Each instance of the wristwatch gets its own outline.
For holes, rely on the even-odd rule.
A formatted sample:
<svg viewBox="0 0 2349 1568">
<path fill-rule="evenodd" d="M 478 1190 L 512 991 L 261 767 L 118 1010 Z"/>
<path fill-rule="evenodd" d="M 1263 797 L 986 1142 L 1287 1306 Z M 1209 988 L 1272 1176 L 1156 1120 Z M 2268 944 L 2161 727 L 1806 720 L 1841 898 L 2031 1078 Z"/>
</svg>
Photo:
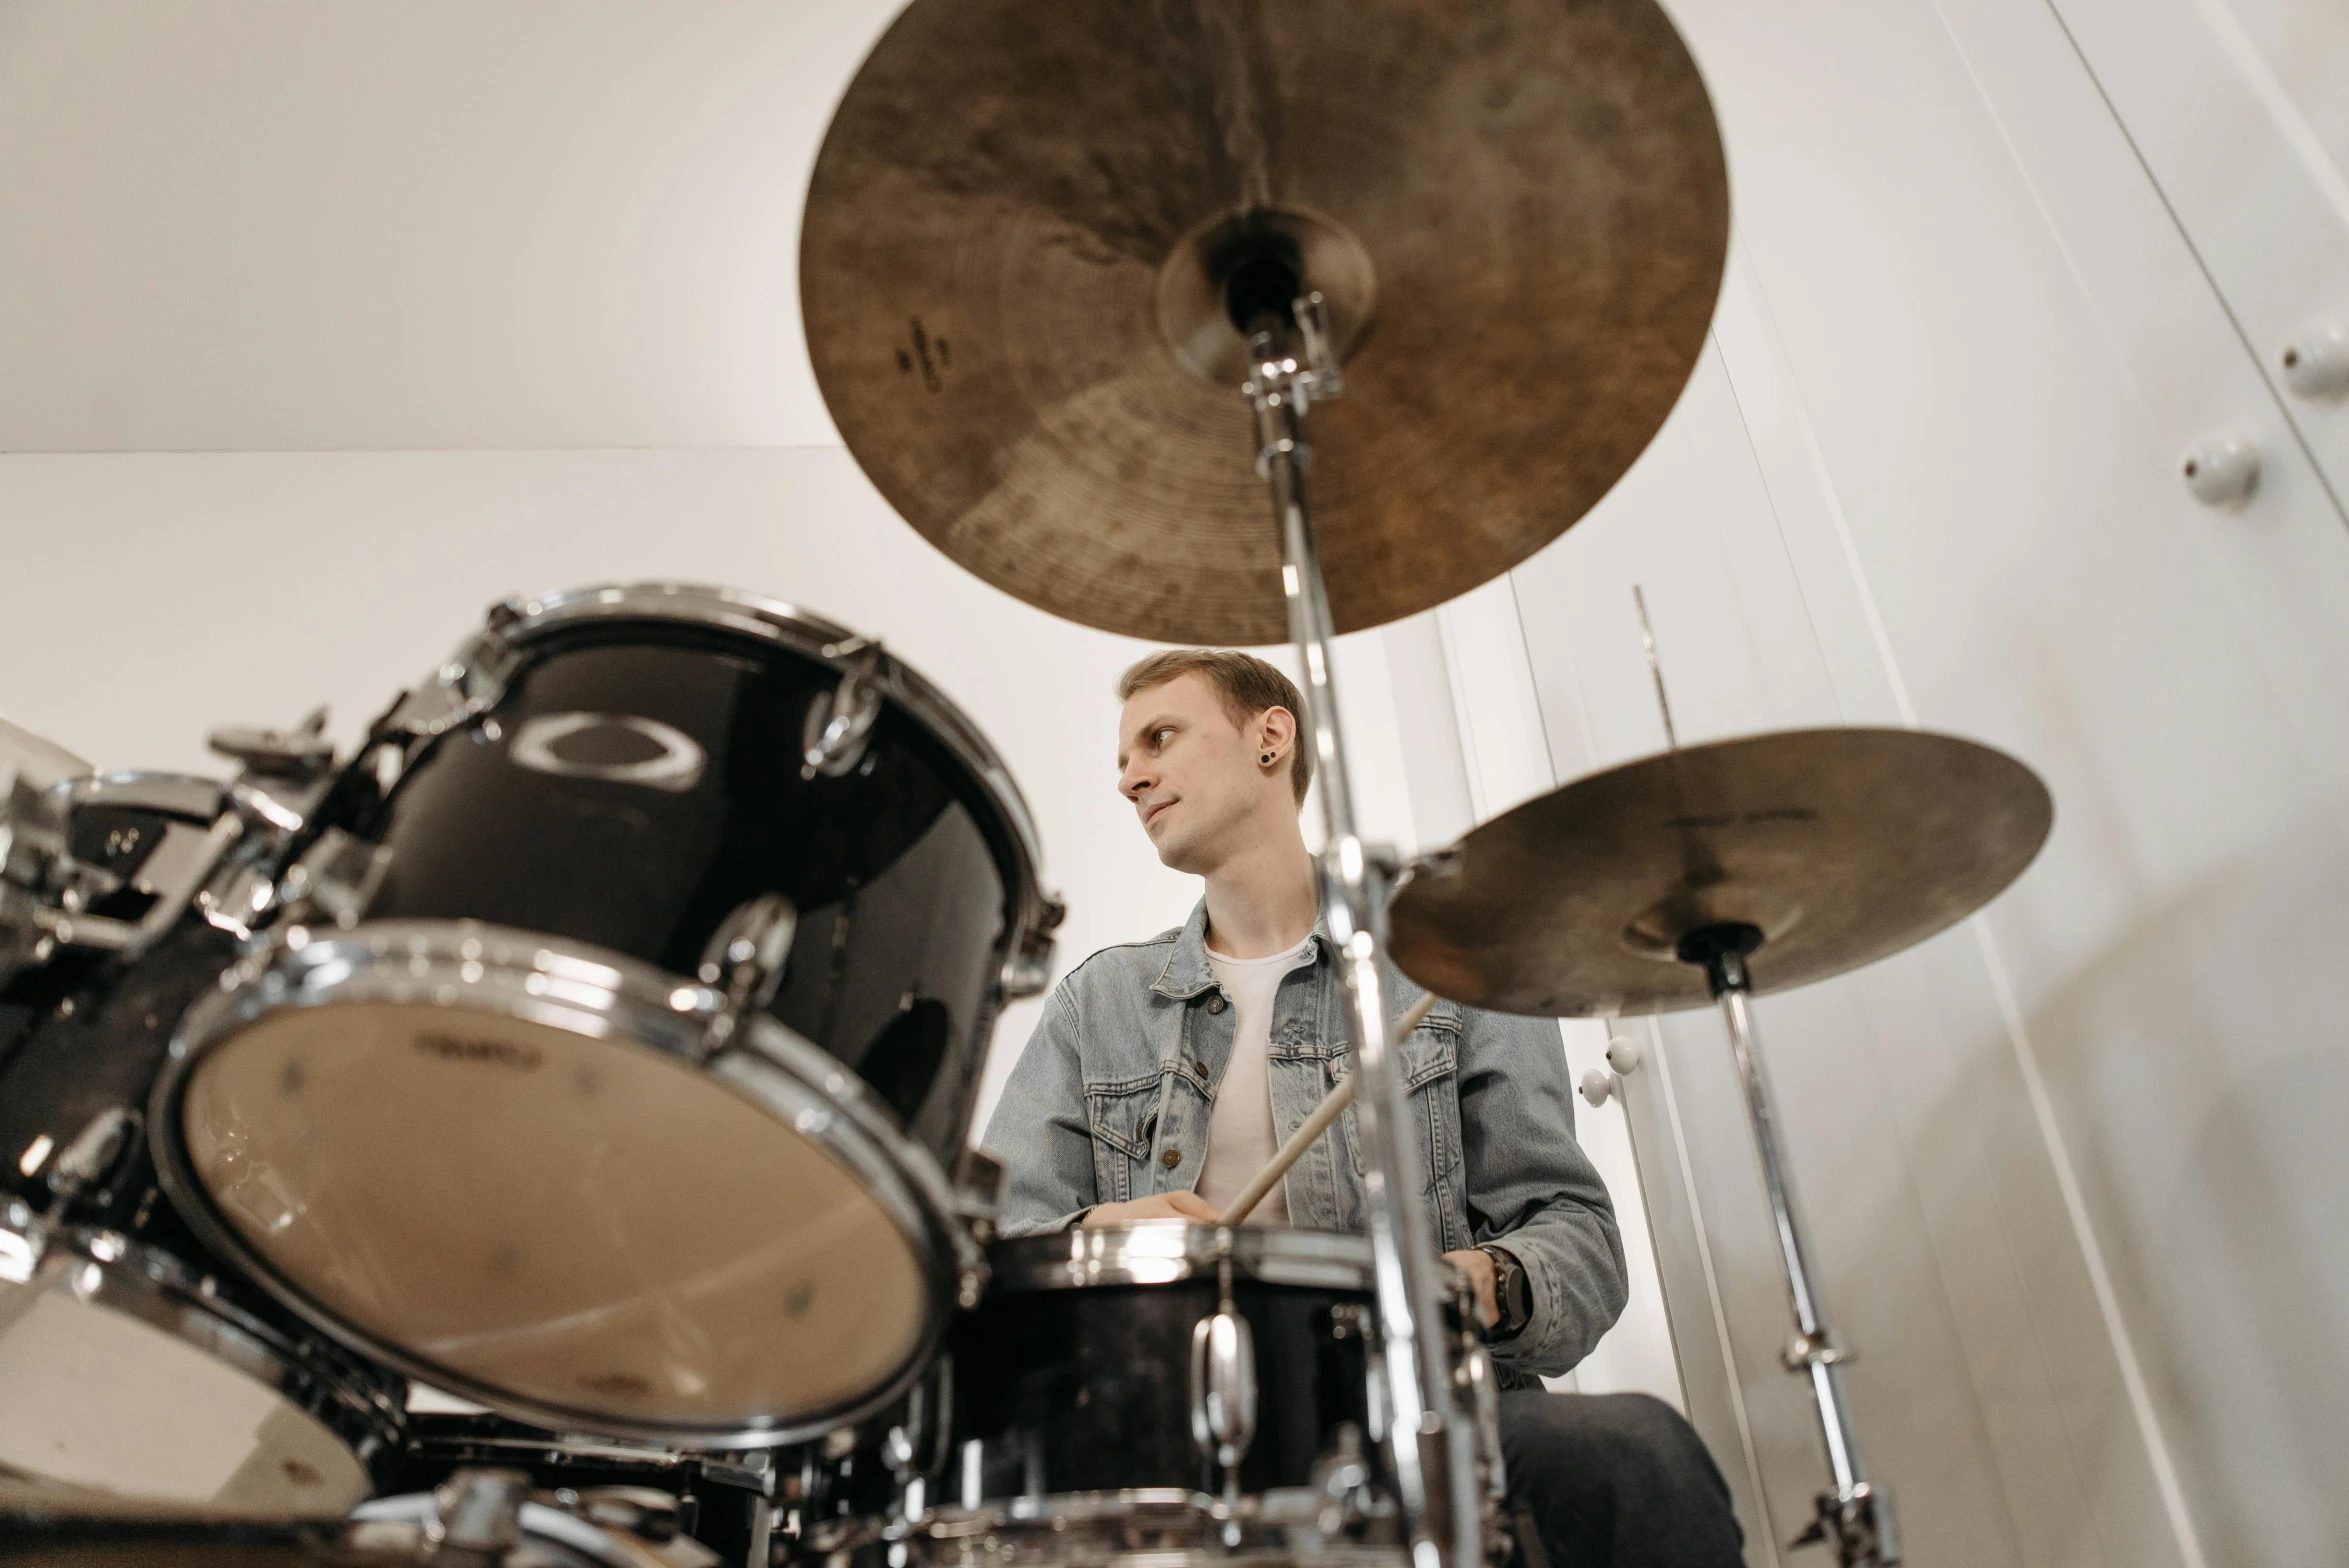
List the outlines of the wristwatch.
<svg viewBox="0 0 2349 1568">
<path fill-rule="evenodd" d="M 1506 1341 L 1521 1333 L 1530 1321 L 1532 1309 L 1530 1279 L 1517 1257 L 1506 1247 L 1485 1243 L 1477 1248 L 1492 1260 L 1495 1273 L 1495 1297 L 1500 1319 L 1487 1333 L 1488 1341 Z"/>
</svg>

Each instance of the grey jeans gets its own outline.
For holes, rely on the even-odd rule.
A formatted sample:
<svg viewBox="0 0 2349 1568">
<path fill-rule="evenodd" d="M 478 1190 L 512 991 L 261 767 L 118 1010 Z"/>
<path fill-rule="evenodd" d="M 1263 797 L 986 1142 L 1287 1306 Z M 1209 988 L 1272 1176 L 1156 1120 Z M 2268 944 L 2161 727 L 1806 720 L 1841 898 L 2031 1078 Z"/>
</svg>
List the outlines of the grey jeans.
<svg viewBox="0 0 2349 1568">
<path fill-rule="evenodd" d="M 1521 1391 L 1500 1395 L 1499 1422 L 1510 1500 L 1521 1540 L 1516 1563 L 1524 1568 L 1735 1568 L 1742 1563 L 1742 1538 L 1725 1481 L 1692 1427 L 1667 1404 L 1643 1394 L 1592 1395 Z M 1530 1521 L 1539 1546 L 1522 1540 Z"/>
</svg>

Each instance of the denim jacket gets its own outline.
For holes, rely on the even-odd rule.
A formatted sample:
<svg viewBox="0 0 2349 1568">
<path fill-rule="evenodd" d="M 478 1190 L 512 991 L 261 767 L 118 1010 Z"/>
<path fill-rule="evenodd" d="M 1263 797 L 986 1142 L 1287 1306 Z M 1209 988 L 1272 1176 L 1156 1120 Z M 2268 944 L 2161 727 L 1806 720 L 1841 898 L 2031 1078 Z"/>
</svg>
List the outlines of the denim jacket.
<svg viewBox="0 0 2349 1568">
<path fill-rule="evenodd" d="M 1007 1168 L 1001 1228 L 1012 1236 L 1066 1227 L 1093 1205 L 1195 1187 L 1202 1170 L 1211 1105 L 1232 1049 L 1235 1016 L 1209 968 L 1203 901 L 1182 928 L 1096 953 L 1060 982 L 1006 1086 L 983 1143 Z M 1570 1370 L 1617 1317 L 1626 1299 L 1625 1262 L 1606 1187 L 1573 1138 L 1573 1100 L 1558 1027 L 1553 1021 L 1481 1012 L 1441 1000 L 1398 1049 L 1409 1089 L 1440 1251 L 1497 1242 L 1518 1258 L 1529 1277 L 1533 1312 L 1523 1332 L 1492 1349 L 1509 1384 Z M 1275 1133 L 1284 1140 L 1351 1067 L 1342 987 L 1326 925 L 1316 924 L 1314 940 L 1280 982 L 1274 1005 L 1268 1066 Z M 1283 1178 L 1291 1223 L 1304 1228 L 1361 1232 L 1364 1226 L 1361 1147 L 1351 1106 Z M 1423 992 L 1389 965 L 1390 1004 L 1398 1016 Z"/>
</svg>

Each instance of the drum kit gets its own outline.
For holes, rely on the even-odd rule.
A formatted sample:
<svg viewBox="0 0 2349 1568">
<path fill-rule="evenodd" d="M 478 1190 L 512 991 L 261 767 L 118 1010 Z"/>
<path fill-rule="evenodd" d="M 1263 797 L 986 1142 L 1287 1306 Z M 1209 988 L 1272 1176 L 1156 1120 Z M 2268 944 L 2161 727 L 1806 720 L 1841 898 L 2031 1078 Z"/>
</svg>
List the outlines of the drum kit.
<svg viewBox="0 0 2349 1568">
<path fill-rule="evenodd" d="M 2050 826 L 2047 794 L 2019 763 L 1949 736 L 1845 728 L 1672 748 L 1534 800 L 1409 867 L 1362 840 L 1334 700 L 1333 636 L 1425 609 L 1509 569 L 1594 505 L 1661 425 L 1702 348 L 1727 246 L 1725 163 L 1704 84 L 1654 0 L 1517 0 L 1467 16 L 1440 0 L 914 0 L 857 72 L 821 146 L 803 223 L 802 307 L 816 375 L 849 449 L 904 518 L 977 576 L 1067 618 L 1153 639 L 1296 644 L 1321 782 L 1325 908 L 1342 957 L 1366 1237 L 1151 1222 L 1008 1240 L 993 1234 L 998 1167 L 966 1143 L 996 1011 L 1049 983 L 1057 921 L 1028 807 L 979 728 L 878 642 L 784 604 L 729 590 L 642 583 L 510 600 L 339 757 L 322 727 L 216 733 L 231 778 L 102 772 L 11 726 L 0 744 L 0 1563 L 1057 1565 L 1204 1559 L 1461 1568 L 1508 1553 L 1492 1374 L 1463 1285 L 1434 1255 L 1386 999 L 1389 963 L 1462 1003 L 1559 1017 L 1721 1006 L 1751 1111 L 1832 1477 L 1811 1532 L 1848 1563 L 1899 1560 L 1888 1496 L 1863 1470 L 1755 1039 L 1749 997 L 1865 965 L 1966 917 L 2022 871 Z M 465 1416 L 410 1409 L 411 1379 L 482 1407 Z"/>
</svg>

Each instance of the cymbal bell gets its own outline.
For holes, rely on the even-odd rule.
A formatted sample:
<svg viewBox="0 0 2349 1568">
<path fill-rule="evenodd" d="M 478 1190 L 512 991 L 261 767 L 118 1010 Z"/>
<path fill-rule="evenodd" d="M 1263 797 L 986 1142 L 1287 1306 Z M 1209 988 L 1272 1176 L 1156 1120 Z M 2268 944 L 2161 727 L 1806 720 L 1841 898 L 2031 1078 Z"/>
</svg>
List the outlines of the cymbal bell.
<svg viewBox="0 0 2349 1568">
<path fill-rule="evenodd" d="M 1706 1006 L 1713 1000 L 1704 968 L 1680 958 L 1682 939 L 1713 927 L 1744 925 L 1760 931 L 1760 945 L 1745 961 L 1754 993 L 1783 990 L 1856 969 L 1918 943 L 1980 909 L 2028 866 L 2052 827 L 2053 802 L 2035 773 L 2003 752 L 1952 736 L 1909 730 L 1845 728 L 1761 734 L 1666 752 L 1588 776 L 1483 824 L 1403 882 L 1388 911 L 1392 958 L 1420 985 L 1469 1005 L 1535 1016 L 1620 1016 Z"/>
<path fill-rule="evenodd" d="M 1454 597 L 1518 563 L 1585 514 L 1643 450 L 1677 399 L 1709 329 L 1726 251 L 1729 201 L 1719 132 L 1696 66 L 1655 0 L 1522 0 L 1464 9 L 1446 0 L 1058 0 L 913 0 L 857 72 L 826 134 L 809 187 L 800 258 L 802 309 L 814 371 L 842 437 L 889 503 L 954 560 L 1019 598 L 1081 623 L 1158 640 L 1249 645 L 1286 640 L 1281 561 L 1243 397 L 1247 346 L 1229 317 L 1233 277 L 1272 256 L 1325 300 L 1347 390 L 1314 418 L 1314 513 L 1328 596 L 1340 632 L 1383 623 Z"/>
</svg>

